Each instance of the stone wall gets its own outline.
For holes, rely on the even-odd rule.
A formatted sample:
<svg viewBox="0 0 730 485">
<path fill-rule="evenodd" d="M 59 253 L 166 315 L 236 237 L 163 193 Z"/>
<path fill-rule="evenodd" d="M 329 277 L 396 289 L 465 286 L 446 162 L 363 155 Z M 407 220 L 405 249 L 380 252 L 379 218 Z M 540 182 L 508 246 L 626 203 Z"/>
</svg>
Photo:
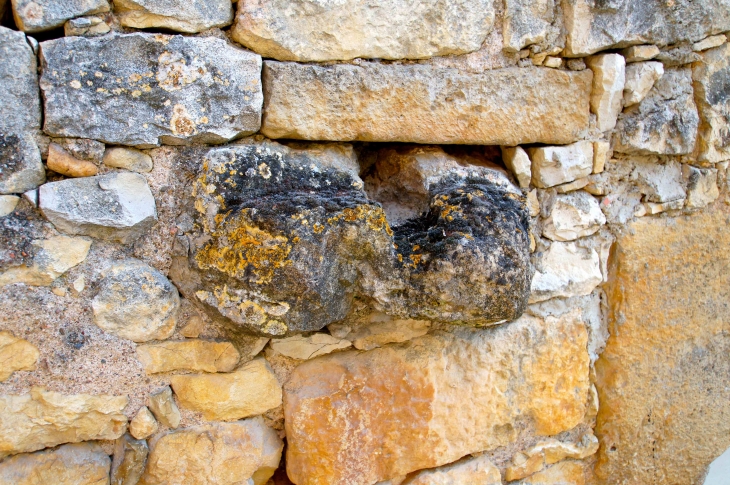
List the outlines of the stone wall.
<svg viewBox="0 0 730 485">
<path fill-rule="evenodd" d="M 0 485 L 74 484 L 359 485 L 522 484 L 526 485 L 701 484 L 709 464 L 730 446 L 730 43 L 730 1 L 444 0 L 237 0 L 0 0 L 0 397 Z"/>
</svg>

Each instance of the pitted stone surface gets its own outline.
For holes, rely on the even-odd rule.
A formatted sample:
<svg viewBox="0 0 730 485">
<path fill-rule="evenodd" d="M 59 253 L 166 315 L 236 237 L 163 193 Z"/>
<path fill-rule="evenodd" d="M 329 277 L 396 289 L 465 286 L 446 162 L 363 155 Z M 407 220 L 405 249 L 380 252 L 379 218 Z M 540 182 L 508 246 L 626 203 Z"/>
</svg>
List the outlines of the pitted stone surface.
<svg viewBox="0 0 730 485">
<path fill-rule="evenodd" d="M 194 33 L 217 27 L 225 27 L 233 22 L 233 10 L 230 0 L 114 0 L 114 8 L 119 17 L 120 22 L 123 26 L 135 28 L 163 28 L 186 33 Z"/>
<path fill-rule="evenodd" d="M 262 133 L 272 138 L 348 141 L 391 141 L 424 143 L 498 145 L 511 146 L 534 142 L 564 144 L 576 141 L 585 133 L 588 125 L 588 100 L 591 82 L 591 71 L 571 72 L 545 68 L 520 69 L 512 68 L 489 71 L 478 74 L 465 74 L 453 69 L 432 67 L 424 65 L 384 65 L 376 64 L 320 66 L 268 61 L 264 65 L 263 78 L 266 93 Z"/>
<path fill-rule="evenodd" d="M 0 485 L 109 485 L 110 458 L 97 443 L 79 443 L 64 445 L 54 449 L 45 450 L 34 453 L 16 455 L 0 463 Z"/>
<path fill-rule="evenodd" d="M 555 0 L 506 0 L 503 24 L 504 46 L 508 51 L 517 52 L 527 46 L 544 42 L 553 29 L 559 30 L 559 28 L 552 25 L 555 20 Z"/>
<path fill-rule="evenodd" d="M 494 18 L 493 0 L 429 0 L 414 3 L 406 0 L 347 0 L 335 2 L 312 2 L 308 0 L 247 0 L 239 3 L 237 21 L 232 33 L 233 39 L 267 58 L 296 61 L 318 61 L 347 60 L 355 58 L 416 59 L 468 53 L 479 50 L 491 29 Z"/>
<path fill-rule="evenodd" d="M 116 34 L 99 38 L 69 37 L 43 42 L 41 46 L 43 73 L 40 83 L 45 99 L 45 131 L 54 136 L 93 138 L 108 143 L 149 147 L 161 144 L 220 143 L 258 131 L 260 126 L 262 95 L 260 79 L 261 57 L 212 37 L 187 37 L 156 34 L 136 33 L 124 35 Z"/>
<path fill-rule="evenodd" d="M 714 163 L 730 159 L 730 42 L 719 47 L 703 52 L 701 61 L 693 65 L 693 73 L 695 96 L 699 109 L 700 123 L 696 150 L 700 161 Z"/>
<path fill-rule="evenodd" d="M 108 0 L 12 0 L 14 18 L 20 30 L 31 33 L 46 31 L 63 25 L 67 20 L 77 17 L 107 12 L 111 9 Z"/>
</svg>

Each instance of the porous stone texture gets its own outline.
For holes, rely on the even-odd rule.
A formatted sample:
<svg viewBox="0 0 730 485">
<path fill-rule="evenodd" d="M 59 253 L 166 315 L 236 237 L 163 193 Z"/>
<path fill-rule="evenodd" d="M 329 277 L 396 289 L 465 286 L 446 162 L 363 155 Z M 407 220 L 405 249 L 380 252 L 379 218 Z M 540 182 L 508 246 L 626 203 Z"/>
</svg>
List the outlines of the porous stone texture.
<svg viewBox="0 0 730 485">
<path fill-rule="evenodd" d="M 135 439 L 143 440 L 154 434 L 158 428 L 158 424 L 148 407 L 144 406 L 139 409 L 139 410 L 133 419 L 129 422 L 129 432 Z"/>
<path fill-rule="evenodd" d="M 261 57 L 212 37 L 199 38 L 156 34 L 112 34 L 101 38 L 67 37 L 41 43 L 43 73 L 40 84 L 44 97 L 45 132 L 54 136 L 93 138 L 107 143 L 149 147 L 161 144 L 220 143 L 258 131 L 260 126 L 262 95 L 260 79 Z"/>
<path fill-rule="evenodd" d="M 62 26 L 67 20 L 77 17 L 110 11 L 110 6 L 108 0 L 65 0 L 61 1 L 51 0 L 12 0 L 14 18 L 17 26 L 22 30 L 29 33 L 41 32 Z"/>
<path fill-rule="evenodd" d="M 578 247 L 575 242 L 553 242 L 538 260 L 536 269 L 531 288 L 530 303 L 534 303 L 557 297 L 570 297 L 590 294 L 603 280 L 599 256 L 595 249 Z"/>
<path fill-rule="evenodd" d="M 514 483 L 517 485 L 586 485 L 585 473 L 585 465 L 579 462 L 570 460 L 567 460 L 556 464 L 542 471 L 536 473 L 525 479 Z"/>
<path fill-rule="evenodd" d="M 93 163 L 89 161 L 77 159 L 67 152 L 59 145 L 55 143 L 50 143 L 48 151 L 47 165 L 48 169 L 63 175 L 70 177 L 84 177 L 93 176 L 98 173 L 98 167 Z"/>
<path fill-rule="evenodd" d="M 63 445 L 57 448 L 31 453 L 15 455 L 0 463 L 0 485 L 109 485 L 110 458 L 97 443 L 79 443 Z"/>
<path fill-rule="evenodd" d="M 90 239 L 79 237 L 55 236 L 47 239 L 37 240 L 30 242 L 34 248 L 32 259 L 25 264 L 18 266 L 13 266 L 0 273 L 0 286 L 21 283 L 33 286 L 47 286 L 70 269 L 85 261 L 91 245 Z"/>
<path fill-rule="evenodd" d="M 503 21 L 504 48 L 511 52 L 517 52 L 527 46 L 544 42 L 554 28 L 552 24 L 555 20 L 555 0 L 540 0 L 536 1 L 524 0 L 506 0 Z"/>
<path fill-rule="evenodd" d="M 588 123 L 588 96 L 592 77 L 589 71 L 573 72 L 539 68 L 529 69 L 510 68 L 467 75 L 453 69 L 430 68 L 422 65 L 394 65 L 374 64 L 321 66 L 265 61 L 263 75 L 265 102 L 262 133 L 272 138 L 349 141 L 354 140 L 455 144 L 488 144 L 510 146 L 536 142 L 562 144 L 574 142 L 585 133 Z"/>
<path fill-rule="evenodd" d="M 597 200 L 585 191 L 577 191 L 569 194 L 558 195 L 555 200 L 548 216 L 544 221 L 543 230 L 543 236 L 554 241 L 571 241 L 583 237 L 590 236 L 599 230 L 606 220 Z"/>
<path fill-rule="evenodd" d="M 129 401 L 126 396 L 65 395 L 40 388 L 33 388 L 29 394 L 0 396 L 0 458 L 12 454 L 30 452 L 65 443 L 99 439 L 116 439 L 126 431 L 127 419 L 122 411 Z"/>
<path fill-rule="evenodd" d="M 597 483 L 700 483 L 710 462 L 730 446 L 728 414 L 729 391 L 723 380 L 715 377 L 730 374 L 727 332 L 730 319 L 726 303 L 730 297 L 727 267 L 730 262 L 727 252 L 711 250 L 730 244 L 727 226 L 728 210 L 723 209 L 688 218 L 642 218 L 629 225 L 631 231 L 619 237 L 608 288 L 610 338 L 604 352 L 596 363 L 596 381 L 601 403 L 597 419 L 596 434 L 601 442 L 596 469 Z"/>
<path fill-rule="evenodd" d="M 445 466 L 430 470 L 425 470 L 418 473 L 402 482 L 401 485 L 446 485 L 457 484 L 502 485 L 501 475 L 499 470 L 487 457 L 468 458 L 450 465 Z"/>
<path fill-rule="evenodd" d="M 114 0 L 114 9 L 122 26 L 136 28 L 161 28 L 188 33 L 194 33 L 217 27 L 224 27 L 231 24 L 233 20 L 233 10 L 230 0 L 194 0 L 190 1 L 170 0 Z"/>
<path fill-rule="evenodd" d="M 566 50 L 569 55 L 576 56 L 588 55 L 604 49 L 642 44 L 668 45 L 684 41 L 698 41 L 710 35 L 730 30 L 730 5 L 727 0 L 706 0 L 702 1 L 680 0 L 669 4 L 661 0 L 650 0 L 639 3 L 625 1 L 607 2 L 594 2 L 590 0 L 567 0 L 562 3 L 567 31 Z"/>
<path fill-rule="evenodd" d="M 26 340 L 17 338 L 7 331 L 0 331 L 0 382 L 9 378 L 15 371 L 30 371 L 35 370 L 37 361 L 40 353 L 36 347 Z"/>
<path fill-rule="evenodd" d="M 172 387 L 180 403 L 181 407 L 203 413 L 204 417 L 209 420 L 234 420 L 261 414 L 280 405 L 282 401 L 281 386 L 266 360 L 262 358 L 257 358 L 231 373 L 220 374 L 175 375 L 170 378 Z"/>
<path fill-rule="evenodd" d="M 146 441 L 132 438 L 128 433 L 116 440 L 114 447 L 110 478 L 110 485 L 137 485 L 143 473 L 147 460 L 149 449 Z"/>
<path fill-rule="evenodd" d="M 233 39 L 265 57 L 293 61 L 327 61 L 360 58 L 405 59 L 420 59 L 438 56 L 468 53 L 479 49 L 490 31 L 494 20 L 493 0 L 433 0 L 415 3 L 402 0 L 374 1 L 347 0 L 335 3 L 320 2 L 316 4 L 306 0 L 276 0 L 270 1 L 254 0 L 239 2 L 237 20 L 232 32 Z"/>
<path fill-rule="evenodd" d="M 276 339 L 272 340 L 270 346 L 273 351 L 285 356 L 296 359 L 305 360 L 328 354 L 335 351 L 345 349 L 351 347 L 352 343 L 348 340 L 336 338 L 330 335 L 318 333 L 308 337 L 296 336 L 280 339 Z"/>
<path fill-rule="evenodd" d="M 701 208 L 706 206 L 715 201 L 720 195 L 717 183 L 717 169 L 700 169 L 687 165 L 683 165 L 682 168 L 683 175 L 688 184 L 687 191 L 686 206 L 690 208 Z"/>
<path fill-rule="evenodd" d="M 627 153 L 674 155 L 689 154 L 694 150 L 699 120 L 697 109 L 693 98 L 692 73 L 689 68 L 671 68 L 665 70 L 663 75 L 639 104 L 629 107 L 619 117 L 614 138 L 614 151 Z"/>
<path fill-rule="evenodd" d="M 0 168 L 0 194 L 22 193 L 32 189 L 45 182 L 45 172 L 38 147 L 34 138 L 40 130 L 41 114 L 37 72 L 37 60 L 24 34 L 0 26 L 0 158 L 3 162 Z"/>
<path fill-rule="evenodd" d="M 727 88 L 730 84 L 730 44 L 727 43 L 719 47 L 704 52 L 700 61 L 693 65 L 693 74 L 695 97 L 699 109 L 700 121 L 696 150 L 698 161 L 714 163 L 730 159 L 730 95 Z"/>
<path fill-rule="evenodd" d="M 626 68 L 626 80 L 624 88 L 624 93 L 623 104 L 625 108 L 641 102 L 646 96 L 659 78 L 663 75 L 664 71 L 663 63 L 657 62 L 637 62 L 629 64 Z"/>
<path fill-rule="evenodd" d="M 597 128 L 603 132 L 611 130 L 615 127 L 617 118 L 622 109 L 622 101 L 626 75 L 625 70 L 625 59 L 619 54 L 601 54 L 588 58 L 587 64 L 593 73 L 593 86 L 590 104 L 591 110 L 596 116 Z"/>
<path fill-rule="evenodd" d="M 254 485 L 264 485 L 273 474 L 279 465 L 283 444 L 275 431 L 267 426 L 261 417 L 230 423 L 212 423 L 183 429 L 166 433 L 151 442 L 147 468 L 138 485 L 165 485 L 173 483 L 204 483 L 214 485 L 229 485 L 241 483 L 248 483 Z"/>
<path fill-rule="evenodd" d="M 164 388 L 150 395 L 148 406 L 156 419 L 166 427 L 174 429 L 179 426 L 181 419 L 181 414 L 172 396 L 172 391 L 169 386 L 165 386 Z"/>
<path fill-rule="evenodd" d="M 126 172 L 116 172 L 98 176 L 63 180 L 44 184 L 39 190 L 39 207 L 43 214 L 58 230 L 67 234 L 88 236 L 120 242 L 124 244 L 133 242 L 156 223 L 157 217 L 155 202 L 145 178 L 140 175 Z"/>
<path fill-rule="evenodd" d="M 136 342 L 145 342 L 151 340 L 163 340 L 172 335 L 176 324 L 176 313 L 180 304 L 178 291 L 163 274 L 140 260 L 128 259 L 113 265 L 105 276 L 91 305 L 94 313 L 94 322 L 105 331 Z"/>
<path fill-rule="evenodd" d="M 540 442 L 525 453 L 518 453 L 513 459 L 512 465 L 505 470 L 505 479 L 509 481 L 518 480 L 529 476 L 541 471 L 547 466 L 568 459 L 582 460 L 596 453 L 599 446 L 598 440 L 591 432 L 582 436 L 578 443 L 568 443 L 553 439 Z"/>
<path fill-rule="evenodd" d="M 561 146 L 533 147 L 527 150 L 532 162 L 532 182 L 536 187 L 545 188 L 567 183 L 591 174 L 593 167 L 593 144 L 586 141 L 580 141 L 571 145 Z"/>
<path fill-rule="evenodd" d="M 525 316 L 509 325 L 484 330 L 458 329 L 451 333 L 439 332 L 415 339 L 406 344 L 384 347 L 363 353 L 343 352 L 308 361 L 296 368 L 285 386 L 285 422 L 287 438 L 287 474 L 298 485 L 338 483 L 367 484 L 385 480 L 417 470 L 447 464 L 467 454 L 508 444 L 514 439 L 517 420 L 526 419 L 537 435 L 553 435 L 572 428 L 583 419 L 588 386 L 587 333 L 576 314 L 558 319 L 550 317 L 545 320 Z"/>
<path fill-rule="evenodd" d="M 216 342 L 200 340 L 185 340 L 183 341 L 172 341 L 141 345 L 137 345 L 137 357 L 144 366 L 145 372 L 149 374 L 182 370 L 209 372 L 231 372 L 239 362 L 240 354 L 230 342 Z"/>
<path fill-rule="evenodd" d="M 153 163 L 150 156 L 136 149 L 119 147 L 107 149 L 103 156 L 103 164 L 110 167 L 126 169 L 131 171 L 143 173 L 152 171 Z"/>
</svg>

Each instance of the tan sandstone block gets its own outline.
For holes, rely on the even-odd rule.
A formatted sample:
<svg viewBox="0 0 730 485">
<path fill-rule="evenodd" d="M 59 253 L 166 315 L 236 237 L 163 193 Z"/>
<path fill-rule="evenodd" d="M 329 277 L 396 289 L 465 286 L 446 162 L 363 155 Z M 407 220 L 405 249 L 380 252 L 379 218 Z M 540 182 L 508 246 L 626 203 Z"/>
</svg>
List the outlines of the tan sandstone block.
<svg viewBox="0 0 730 485">
<path fill-rule="evenodd" d="M 178 427 L 181 420 L 181 416 L 178 408 L 172 396 L 172 391 L 169 385 L 150 395 L 148 403 L 150 411 L 153 413 L 155 418 L 160 421 L 163 425 L 173 429 Z"/>
<path fill-rule="evenodd" d="M 26 340 L 14 337 L 9 331 L 0 331 L 0 382 L 7 379 L 16 371 L 31 371 L 36 369 L 35 365 L 39 356 L 39 351 L 35 346 Z"/>
<path fill-rule="evenodd" d="M 208 372 L 230 372 L 238 364 L 240 357 L 239 353 L 230 342 L 217 342 L 201 340 L 186 340 L 182 341 L 171 341 L 152 344 L 137 345 L 137 356 L 144 366 L 147 374 L 184 370 Z"/>
<path fill-rule="evenodd" d="M 553 435 L 573 427 L 583 420 L 589 384 L 586 328 L 576 312 L 557 319 L 550 316 L 546 321 L 527 315 L 508 325 L 482 330 L 460 328 L 417 338 L 405 344 L 389 346 L 365 352 L 343 352 L 305 362 L 295 369 L 285 387 L 285 423 L 288 443 L 287 473 L 297 485 L 347 483 L 351 485 L 369 484 L 407 474 L 413 471 L 451 463 L 468 454 L 499 447 L 516 439 L 515 420 L 526 419 L 538 435 Z"/>
<path fill-rule="evenodd" d="M 171 377 L 171 385 L 182 407 L 186 409 L 202 412 L 206 420 L 233 420 L 261 414 L 280 405 L 282 401 L 281 386 L 266 360 L 262 358 L 257 358 L 231 373 L 223 374 L 176 375 Z"/>
<path fill-rule="evenodd" d="M 453 144 L 476 144 L 514 146 L 527 143 L 567 144 L 578 140 L 587 130 L 592 75 L 590 71 L 573 72 L 542 68 L 511 68 L 486 71 L 479 74 L 464 74 L 455 69 L 435 68 L 424 65 L 388 65 L 374 64 L 321 66 L 267 61 L 264 66 L 263 79 L 265 94 L 264 118 L 261 133 L 272 138 L 349 141 L 353 140 Z"/>
<path fill-rule="evenodd" d="M 111 462 L 108 456 L 97 443 L 78 443 L 64 445 L 57 448 L 31 453 L 18 454 L 0 463 L 0 485 L 109 485 L 109 473 Z"/>
<path fill-rule="evenodd" d="M 429 470 L 425 470 L 418 473 L 402 482 L 401 485 L 450 485 L 454 484 L 493 485 L 502 485 L 501 477 L 499 469 L 485 456 L 470 458 L 459 461 L 453 464 Z"/>
<path fill-rule="evenodd" d="M 584 464 L 574 461 L 563 461 L 552 466 L 542 471 L 538 472 L 523 480 L 514 485 L 586 485 Z"/>
<path fill-rule="evenodd" d="M 143 406 L 131 421 L 129 425 L 129 431 L 132 436 L 137 439 L 146 439 L 155 433 L 158 428 L 158 424 L 155 418 L 152 414 L 147 406 Z"/>
<path fill-rule="evenodd" d="M 730 389 L 724 376 L 730 375 L 730 341 L 727 336 L 730 331 L 730 251 L 730 233 L 727 222 L 730 212 L 726 207 L 721 210 L 674 218 L 643 218 L 633 222 L 617 241 L 607 291 L 609 306 L 609 337 L 605 350 L 596 363 L 596 385 L 601 400 L 595 432 L 601 442 L 596 469 L 599 484 L 635 484 L 652 483 L 673 484 L 700 483 L 708 464 L 730 446 Z"/>
<path fill-rule="evenodd" d="M 46 239 L 33 241 L 32 244 L 37 248 L 36 253 L 30 265 L 23 265 L 8 268 L 5 272 L 0 273 L 0 286 L 18 283 L 23 283 L 30 286 L 48 286 L 57 278 L 70 269 L 84 261 L 88 254 L 91 244 L 91 240 L 83 237 L 72 237 L 61 235 Z"/>
<path fill-rule="evenodd" d="M 98 168 L 93 162 L 77 159 L 67 152 L 59 145 L 55 143 L 50 143 L 48 151 L 47 165 L 49 169 L 66 176 L 71 177 L 84 177 L 93 176 L 98 173 Z"/>
<path fill-rule="evenodd" d="M 85 395 L 87 394 L 66 395 L 34 387 L 29 394 L 0 396 L 0 458 L 12 454 L 33 451 L 65 443 L 99 439 L 116 439 L 124 433 L 127 427 L 127 417 L 121 412 L 129 401 L 126 396 Z"/>
<path fill-rule="evenodd" d="M 136 149 L 124 147 L 114 147 L 106 150 L 103 157 L 103 163 L 107 166 L 117 168 L 121 168 L 141 173 L 151 171 L 153 167 L 152 157 L 143 152 Z"/>
</svg>

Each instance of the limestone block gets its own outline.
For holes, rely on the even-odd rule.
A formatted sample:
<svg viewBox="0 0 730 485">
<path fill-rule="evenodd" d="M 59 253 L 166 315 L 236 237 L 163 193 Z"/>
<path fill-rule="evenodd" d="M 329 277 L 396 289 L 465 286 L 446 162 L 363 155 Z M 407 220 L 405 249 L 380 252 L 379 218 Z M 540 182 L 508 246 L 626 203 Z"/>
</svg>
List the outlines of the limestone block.
<svg viewBox="0 0 730 485">
<path fill-rule="evenodd" d="M 571 428 L 583 420 L 589 383 L 588 374 L 587 333 L 576 312 L 558 319 L 549 316 L 546 321 L 526 315 L 511 324 L 487 329 L 455 328 L 452 333 L 440 332 L 417 338 L 405 344 L 393 345 L 364 352 L 341 352 L 305 362 L 296 368 L 285 386 L 284 410 L 287 439 L 287 474 L 298 485 L 348 483 L 353 485 L 368 484 L 401 476 L 416 470 L 448 464 L 468 454 L 505 445 L 516 439 L 515 420 L 525 419 L 538 435 L 552 435 Z"/>
<path fill-rule="evenodd" d="M 137 357 L 145 367 L 145 373 L 150 374 L 182 370 L 209 372 L 231 372 L 239 362 L 240 354 L 230 342 L 217 342 L 194 339 L 196 340 L 172 341 L 141 345 L 137 345 Z"/>
<path fill-rule="evenodd" d="M 103 157 L 103 161 L 104 165 L 111 167 L 124 169 L 141 173 L 151 171 L 153 167 L 153 163 L 150 156 L 136 149 L 119 147 L 115 147 L 106 150 Z"/>
<path fill-rule="evenodd" d="M 181 420 L 181 416 L 178 408 L 172 396 L 172 391 L 169 385 L 149 396 L 148 406 L 156 419 L 165 426 L 173 429 L 178 427 Z"/>
<path fill-rule="evenodd" d="M 654 45 L 636 45 L 621 50 L 620 54 L 625 57 L 627 63 L 646 61 L 653 59 L 660 54 L 660 49 Z"/>
<path fill-rule="evenodd" d="M 70 177 L 84 177 L 93 176 L 98 173 L 98 167 L 90 161 L 77 159 L 67 152 L 59 145 L 55 143 L 50 143 L 47 161 L 48 169 L 63 175 Z"/>
<path fill-rule="evenodd" d="M 521 188 L 525 188 L 529 187 L 532 175 L 531 174 L 531 162 L 527 154 L 523 148 L 519 147 L 502 147 L 501 150 L 502 154 L 502 158 L 505 164 L 514 175 L 518 182 Z"/>
<path fill-rule="evenodd" d="M 503 21 L 504 48 L 511 52 L 517 52 L 527 46 L 545 41 L 555 16 L 555 0 L 506 0 Z"/>
<path fill-rule="evenodd" d="M 105 144 L 94 140 L 82 138 L 51 138 L 51 142 L 59 146 L 74 158 L 81 160 L 92 162 L 98 166 L 102 161 L 105 149 Z"/>
<path fill-rule="evenodd" d="M 17 205 L 20 200 L 20 197 L 11 195 L 0 195 L 0 217 L 3 217 L 13 212 Z"/>
<path fill-rule="evenodd" d="M 617 118 L 622 108 L 622 101 L 626 75 L 625 68 L 625 59 L 619 54 L 603 54 L 589 57 L 586 64 L 593 72 L 593 85 L 590 102 L 591 110 L 596 116 L 598 129 L 603 132 L 612 130 L 615 126 Z"/>
<path fill-rule="evenodd" d="M 567 460 L 556 464 L 542 471 L 538 472 L 523 480 L 514 483 L 514 485 L 586 485 L 585 472 L 585 465 L 580 462 Z"/>
<path fill-rule="evenodd" d="M 544 236 L 554 241 L 570 241 L 594 234 L 607 222 L 596 199 L 585 191 L 577 191 L 569 194 L 561 194 L 556 197 L 548 217 L 544 220 L 543 231 Z"/>
<path fill-rule="evenodd" d="M 29 33 L 40 32 L 62 26 L 67 20 L 77 17 L 99 13 L 108 12 L 110 8 L 109 2 L 104 0 L 12 0 L 14 19 L 19 29 Z"/>
<path fill-rule="evenodd" d="M 86 259 L 92 242 L 88 239 L 81 237 L 56 236 L 41 240 L 35 240 L 31 243 L 34 247 L 34 254 L 30 262 L 22 265 L 10 267 L 0 274 L 0 286 L 11 284 L 21 283 L 31 286 L 48 286 L 57 278 Z"/>
<path fill-rule="evenodd" d="M 610 143 L 603 141 L 597 141 L 593 143 L 594 156 L 593 163 L 593 173 L 598 174 L 603 172 L 606 164 L 609 160 L 610 156 Z"/>
<path fill-rule="evenodd" d="M 708 465 L 730 446 L 730 422 L 727 418 L 730 405 L 730 391 L 725 380 L 717 377 L 730 374 L 728 327 L 730 320 L 730 274 L 726 269 L 730 263 L 730 252 L 715 250 L 730 245 L 727 205 L 714 210 L 707 210 L 689 217 L 641 218 L 632 223 L 618 238 L 606 292 L 610 309 L 608 317 L 610 335 L 605 349 L 595 365 L 600 405 L 595 432 L 600 441 L 595 484 L 633 483 L 701 483 Z"/>
<path fill-rule="evenodd" d="M 665 70 L 664 74 L 655 84 L 643 101 L 625 110 L 619 117 L 614 137 L 614 152 L 671 155 L 689 154 L 694 150 L 699 120 L 697 109 L 693 98 L 692 77 L 690 68 L 671 68 Z"/>
<path fill-rule="evenodd" d="M 44 96 L 45 132 L 53 136 L 90 138 L 114 144 L 150 147 L 161 144 L 220 143 L 258 131 L 260 124 L 262 97 L 260 78 L 261 58 L 214 37 L 188 37 L 141 33 L 111 35 L 97 38 L 67 37 L 41 43 L 43 73 L 40 83 Z"/>
<path fill-rule="evenodd" d="M 147 406 L 143 406 L 129 423 L 129 433 L 135 438 L 141 440 L 148 438 L 156 432 L 158 428 L 158 424 L 154 417 Z"/>
<path fill-rule="evenodd" d="M 632 183 L 645 197 L 645 201 L 656 203 L 664 203 L 686 198 L 685 182 L 682 175 L 683 165 L 676 161 L 669 161 L 662 163 L 655 157 L 636 157 L 618 162 L 616 166 L 626 164 L 631 167 L 631 172 L 628 178 Z"/>
<path fill-rule="evenodd" d="M 163 485 L 183 483 L 208 484 L 222 485 L 227 484 L 240 484 L 263 485 L 267 482 L 279 465 L 283 443 L 274 430 L 268 427 L 260 417 L 229 423 L 211 423 L 169 432 L 151 442 L 147 468 L 138 485 Z"/>
<path fill-rule="evenodd" d="M 688 184 L 687 191 L 686 206 L 690 208 L 702 208 L 714 202 L 719 196 L 719 190 L 717 182 L 718 169 L 700 169 L 687 165 L 683 165 L 682 168 L 683 175 Z"/>
<path fill-rule="evenodd" d="M 123 172 L 115 172 L 99 176 L 69 179 L 44 184 L 39 190 L 39 206 L 44 216 L 59 230 L 67 234 L 92 236 L 97 238 L 111 240 L 127 244 L 135 240 L 155 224 L 157 217 L 154 199 L 145 178 L 138 174 Z"/>
<path fill-rule="evenodd" d="M 616 47 L 624 47 L 640 44 L 668 45 L 688 40 L 693 42 L 701 40 L 710 35 L 730 30 L 730 3 L 726 0 L 680 0 L 670 3 L 660 0 L 648 0 L 637 3 L 628 1 L 610 2 L 596 2 L 589 0 L 566 0 L 563 4 L 565 23 L 568 32 L 565 49 L 573 56 L 582 56 L 592 54 L 598 51 Z"/>
<path fill-rule="evenodd" d="M 347 328 L 340 337 L 350 339 L 354 347 L 360 350 L 370 350 L 387 344 L 404 342 L 426 334 L 431 326 L 430 322 L 426 320 L 400 319 L 395 319 L 380 313 L 374 313 L 354 328 Z M 339 324 L 333 324 L 328 327 L 333 334 Z"/>
<path fill-rule="evenodd" d="M 712 36 L 708 37 L 699 42 L 697 42 L 692 45 L 692 49 L 695 51 L 701 51 L 708 50 L 720 46 L 728 41 L 725 34 L 719 34 Z"/>
<path fill-rule="evenodd" d="M 641 102 L 650 91 L 658 79 L 662 77 L 664 70 L 663 64 L 659 62 L 636 62 L 627 66 L 626 71 L 626 81 L 624 91 L 623 106 L 627 107 Z"/>
<path fill-rule="evenodd" d="M 574 142 L 584 134 L 588 124 L 588 101 L 592 73 L 587 71 L 575 72 L 539 68 L 529 69 L 510 68 L 486 71 L 480 74 L 465 74 L 453 69 L 435 68 L 424 65 L 388 65 L 374 64 L 321 66 L 266 61 L 263 73 L 266 115 L 263 121 L 262 133 L 272 138 L 287 138 L 317 140 L 403 142 L 451 144 L 475 144 L 513 146 L 535 142 L 561 144 Z"/>
<path fill-rule="evenodd" d="M 282 401 L 281 386 L 266 360 L 262 358 L 257 358 L 231 373 L 221 374 L 175 375 L 171 377 L 171 385 L 183 408 L 203 413 L 204 417 L 209 420 L 233 420 L 261 414 L 280 405 Z"/>
<path fill-rule="evenodd" d="M 335 351 L 345 349 L 351 347 L 352 343 L 348 340 L 336 338 L 330 335 L 320 333 L 316 333 L 308 337 L 300 336 L 296 336 L 280 339 L 273 339 L 270 345 L 272 350 L 277 353 L 295 359 L 305 360 L 328 354 Z"/>
<path fill-rule="evenodd" d="M 114 0 L 114 9 L 119 18 L 121 25 L 138 29 L 149 28 L 161 28 L 188 33 L 194 33 L 217 27 L 224 27 L 231 24 L 233 20 L 233 10 L 230 0 L 194 0 L 190 1 L 172 0 Z"/>
<path fill-rule="evenodd" d="M 24 34 L 0 26 L 0 159 L 4 161 L 0 167 L 0 194 L 22 193 L 32 189 L 45 182 L 45 172 L 34 136 L 40 132 L 41 117 L 36 58 Z"/>
<path fill-rule="evenodd" d="M 429 470 L 421 471 L 410 477 L 401 483 L 401 485 L 445 485 L 458 484 L 491 485 L 502 485 L 500 471 L 487 457 L 481 456 L 482 457 L 468 458 L 464 459 L 452 464 Z"/>
<path fill-rule="evenodd" d="M 126 431 L 127 419 L 122 411 L 128 402 L 127 396 L 96 396 L 84 394 L 66 395 L 34 387 L 29 394 L 0 396 L 0 458 L 12 454 L 29 452 L 65 443 L 99 439 L 116 439 Z"/>
<path fill-rule="evenodd" d="M 532 182 L 536 187 L 545 188 L 567 183 L 591 174 L 593 167 L 593 143 L 586 141 L 581 141 L 570 145 L 538 147 L 530 148 L 527 151 L 532 161 Z"/>
<path fill-rule="evenodd" d="M 136 485 L 143 474 L 149 451 L 146 441 L 132 438 L 129 434 L 126 434 L 116 440 L 114 448 L 113 457 L 111 468 L 111 476 L 110 485 Z"/>
<path fill-rule="evenodd" d="M 99 445 L 94 443 L 65 444 L 55 449 L 44 450 L 34 453 L 20 454 L 12 457 L 0 463 L 0 485 L 109 485 L 110 459 Z"/>
<path fill-rule="evenodd" d="M 131 259 L 127 259 L 113 265 L 105 275 L 91 304 L 94 315 L 94 322 L 105 331 L 120 337 L 139 342 L 151 340 L 164 340 L 174 332 L 180 300 L 177 290 L 164 275 L 142 261 Z"/>
<path fill-rule="evenodd" d="M 505 470 L 505 479 L 509 481 L 522 479 L 543 470 L 547 466 L 568 459 L 582 460 L 596 453 L 599 446 L 598 440 L 592 432 L 587 432 L 578 443 L 565 442 L 555 439 L 551 439 L 540 442 L 525 453 L 518 453 L 513 460 L 513 464 Z"/>
<path fill-rule="evenodd" d="M 700 116 L 700 126 L 697 140 L 696 155 L 698 160 L 711 163 L 715 163 L 730 159 L 730 96 L 726 87 L 730 82 L 730 43 L 725 45 L 703 52 L 701 60 L 693 65 L 693 75 L 695 94 Z"/>
<path fill-rule="evenodd" d="M 534 303 L 557 297 L 568 297 L 588 295 L 603 281 L 599 256 L 595 249 L 584 249 L 579 247 L 573 242 L 554 242 L 542 256 L 532 282 L 532 293 L 530 297 L 530 303 Z"/>
<path fill-rule="evenodd" d="M 103 35 L 109 33 L 111 29 L 104 16 L 93 15 L 93 16 L 80 17 L 68 20 L 64 25 L 64 36 L 82 36 L 91 37 Z"/>
<path fill-rule="evenodd" d="M 0 331 L 0 382 L 6 380 L 16 371 L 31 371 L 36 369 L 36 365 L 39 355 L 38 349 L 32 344 L 26 340 L 14 337 L 9 331 Z"/>
<path fill-rule="evenodd" d="M 432 0 L 416 3 L 400 0 L 374 1 L 346 0 L 335 3 L 321 2 L 314 4 L 306 0 L 248 0 L 239 3 L 237 20 L 232 32 L 232 39 L 268 58 L 297 61 L 318 61 L 347 60 L 355 58 L 420 59 L 435 56 L 463 54 L 479 50 L 491 29 L 494 18 L 493 0 Z"/>
</svg>

